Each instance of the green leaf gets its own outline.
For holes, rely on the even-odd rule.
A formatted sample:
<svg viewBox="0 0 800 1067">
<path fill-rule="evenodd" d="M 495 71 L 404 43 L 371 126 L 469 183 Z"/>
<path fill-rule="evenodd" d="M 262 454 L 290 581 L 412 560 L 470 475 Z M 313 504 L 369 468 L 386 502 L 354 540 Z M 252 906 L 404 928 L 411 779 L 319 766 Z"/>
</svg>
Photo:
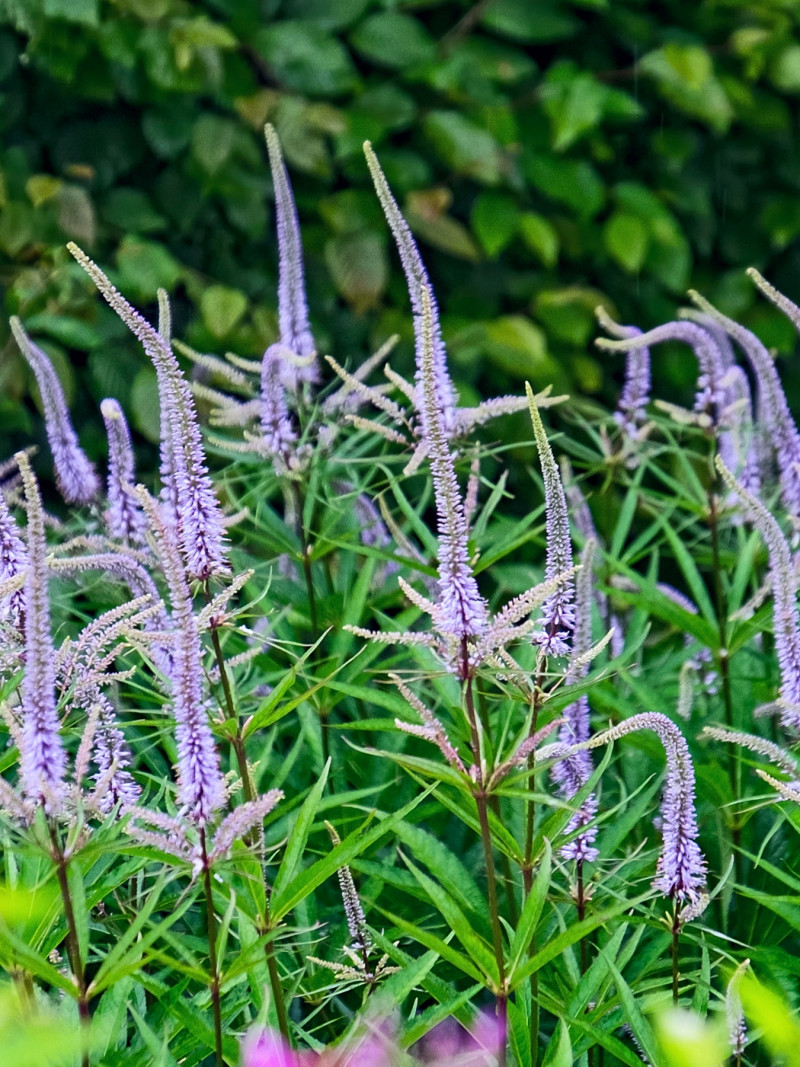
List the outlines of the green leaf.
<svg viewBox="0 0 800 1067">
<path fill-rule="evenodd" d="M 506 372 L 522 380 L 542 381 L 551 382 L 558 372 L 547 353 L 545 336 L 542 330 L 527 317 L 520 315 L 506 315 L 497 318 L 485 324 L 486 342 L 486 353 L 491 362 Z"/>
<path fill-rule="evenodd" d="M 579 24 L 576 18 L 565 11 L 564 7 L 555 0 L 536 0 L 535 4 L 527 0 L 493 0 L 485 9 L 481 18 L 481 23 L 495 32 L 515 40 L 539 44 L 563 39 L 572 35 L 577 31 Z"/>
<path fill-rule="evenodd" d="M 210 332 L 218 339 L 223 338 L 231 332 L 238 323 L 247 309 L 248 303 L 246 295 L 241 291 L 221 285 L 212 285 L 203 292 L 200 304 L 202 317 Z"/>
<path fill-rule="evenodd" d="M 163 245 L 132 236 L 126 236 L 122 241 L 117 252 L 117 264 L 120 275 L 120 288 L 130 291 L 125 294 L 135 300 L 155 300 L 159 287 L 172 292 L 183 273 L 183 268 Z"/>
<path fill-rule="evenodd" d="M 470 920 L 447 890 L 436 881 L 428 877 L 407 857 L 402 856 L 405 862 L 414 875 L 432 905 L 441 913 L 450 929 L 459 940 L 470 958 L 496 989 L 499 980 L 497 963 L 490 943 L 478 935 Z"/>
<path fill-rule="evenodd" d="M 603 116 L 607 90 L 589 73 L 572 73 L 565 79 L 553 82 L 552 67 L 545 82 L 543 107 L 551 122 L 552 134 L 552 145 L 555 152 L 563 152 L 583 135 L 596 127 Z"/>
<path fill-rule="evenodd" d="M 160 438 L 159 394 L 157 377 L 155 371 L 148 366 L 136 373 L 132 386 L 130 399 L 134 427 L 152 443 L 158 443 Z"/>
<path fill-rule="evenodd" d="M 545 848 L 535 880 L 526 900 L 513 937 L 509 953 L 508 976 L 510 987 L 517 969 L 527 954 L 541 917 L 551 878 L 551 847 L 549 841 L 545 841 Z"/>
<path fill-rule="evenodd" d="M 392 815 L 379 814 L 380 823 L 369 830 L 353 832 L 327 854 L 289 882 L 280 895 L 273 894 L 271 905 L 272 919 L 277 923 L 320 884 L 373 845 L 398 825 L 429 795 L 433 787 L 429 787 Z"/>
<path fill-rule="evenodd" d="M 637 273 L 641 268 L 647 254 L 649 239 L 647 227 L 637 216 L 616 210 L 603 226 L 603 242 L 606 249 L 613 259 L 628 273 Z"/>
<path fill-rule="evenodd" d="M 556 202 L 565 204 L 571 208 L 580 219 L 591 219 L 600 211 L 605 201 L 605 189 L 602 181 L 596 170 L 587 161 L 566 159 L 538 154 L 527 161 L 528 176 L 535 186 Z"/>
<path fill-rule="evenodd" d="M 354 233 L 341 233 L 330 239 L 325 246 L 325 259 L 337 290 L 351 303 L 356 314 L 360 314 L 374 306 L 388 284 L 389 270 L 385 241 L 380 234 L 364 230 Z"/>
<path fill-rule="evenodd" d="M 68 22 L 89 26 L 99 26 L 99 0 L 43 0 L 42 12 L 47 18 L 61 19 Z"/>
<path fill-rule="evenodd" d="M 504 194 L 491 192 L 483 192 L 476 199 L 471 212 L 471 226 L 488 256 L 493 259 L 508 245 L 516 233 L 519 220 L 519 211 L 513 198 Z"/>
<path fill-rule="evenodd" d="M 230 119 L 215 114 L 201 114 L 194 125 L 191 142 L 191 154 L 206 174 L 213 175 L 220 171 L 230 158 L 237 130 L 237 124 Z"/>
<path fill-rule="evenodd" d="M 542 1062 L 543 1067 L 573 1067 L 573 1054 L 569 1034 L 569 1028 L 564 1020 L 560 1019 L 546 1049 L 545 1056 Z"/>
<path fill-rule="evenodd" d="M 423 130 L 433 150 L 455 173 L 470 177 L 485 184 L 497 184 L 501 175 L 501 158 L 498 144 L 488 130 L 456 111 L 431 111 L 423 121 Z"/>
<path fill-rule="evenodd" d="M 302 20 L 275 21 L 255 34 L 253 46 L 268 64 L 284 87 L 303 94 L 326 96 L 338 95 L 353 88 L 357 80 L 356 72 L 348 53 L 339 40 L 314 22 Z"/>
<path fill-rule="evenodd" d="M 632 991 L 613 961 L 608 958 L 607 962 L 608 968 L 614 978 L 619 993 L 624 1015 L 643 1053 L 652 1065 L 660 1062 L 657 1056 L 655 1038 L 651 1027 L 641 1010 L 638 1002 Z"/>
<path fill-rule="evenodd" d="M 330 765 L 329 760 L 321 775 L 310 791 L 288 833 L 288 838 L 282 861 L 274 880 L 272 893 L 278 896 L 295 875 L 300 863 L 327 781 Z"/>
<path fill-rule="evenodd" d="M 557 231 L 545 217 L 532 212 L 524 212 L 519 219 L 519 230 L 523 239 L 526 244 L 546 267 L 553 267 L 558 260 L 560 243 Z"/>
<path fill-rule="evenodd" d="M 349 38 L 356 50 L 377 65 L 394 69 L 411 67 L 428 61 L 433 58 L 435 51 L 434 41 L 420 21 L 410 15 L 395 11 L 387 11 L 371 15 L 358 25 Z"/>
</svg>

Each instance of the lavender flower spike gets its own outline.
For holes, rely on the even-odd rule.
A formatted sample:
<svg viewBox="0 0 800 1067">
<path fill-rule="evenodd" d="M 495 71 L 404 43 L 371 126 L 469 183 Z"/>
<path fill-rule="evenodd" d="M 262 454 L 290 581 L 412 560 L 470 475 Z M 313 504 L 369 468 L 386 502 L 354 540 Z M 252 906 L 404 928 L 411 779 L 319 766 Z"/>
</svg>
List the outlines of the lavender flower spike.
<svg viewBox="0 0 800 1067">
<path fill-rule="evenodd" d="M 265 350 L 261 370 L 260 418 L 262 435 L 260 442 L 267 454 L 273 457 L 279 473 L 288 473 L 295 450 L 296 434 L 293 427 L 287 404 L 284 386 L 281 379 L 282 371 L 285 361 L 280 358 L 281 345 L 271 345 Z"/>
<path fill-rule="evenodd" d="M 276 131 L 271 124 L 266 124 L 265 133 L 274 188 L 279 257 L 278 309 L 279 317 L 280 345 L 296 356 L 295 360 L 282 360 L 282 381 L 286 388 L 295 389 L 305 382 L 316 382 L 319 377 L 315 346 L 310 328 L 306 297 L 301 237 L 295 202 Z"/>
<path fill-rule="evenodd" d="M 666 782 L 661 804 L 663 847 L 658 861 L 656 878 L 652 886 L 679 902 L 687 900 L 693 905 L 697 902 L 705 882 L 706 863 L 697 843 L 698 831 L 694 802 L 695 778 L 689 749 L 681 731 L 668 717 L 660 713 L 646 712 L 634 716 L 590 739 L 587 747 L 596 747 L 641 729 L 650 729 L 656 733 L 664 747 L 667 761 Z"/>
<path fill-rule="evenodd" d="M 140 545 L 145 543 L 146 522 L 144 516 L 132 491 L 135 481 L 134 457 L 129 429 L 120 405 L 115 399 L 107 398 L 101 402 L 101 412 L 104 420 L 109 446 L 109 465 L 107 489 L 108 506 L 105 516 L 110 535 L 130 545 Z"/>
<path fill-rule="evenodd" d="M 24 796 L 36 804 L 42 803 L 48 816 L 58 814 L 64 802 L 66 759 L 61 740 L 56 697 L 55 656 L 50 628 L 50 613 L 48 592 L 47 550 L 43 510 L 39 490 L 26 453 L 20 452 L 15 455 L 23 480 L 28 514 L 28 566 L 24 589 L 26 670 L 22 685 L 22 733 L 20 739 L 20 779 Z"/>
<path fill-rule="evenodd" d="M 676 320 L 629 339 L 615 341 L 603 338 L 596 339 L 596 346 L 607 351 L 631 351 L 663 341 L 676 340 L 686 343 L 692 348 L 699 363 L 700 371 L 698 378 L 695 411 L 707 413 L 715 425 L 719 420 L 719 416 L 724 406 L 725 396 L 721 385 L 726 369 L 723 353 L 720 349 L 713 334 L 696 323 L 684 320 Z"/>
<path fill-rule="evenodd" d="M 437 306 L 434 298 L 430 281 L 411 231 L 401 213 L 369 142 L 365 142 L 364 149 L 367 161 L 380 202 L 396 243 L 407 282 L 415 324 L 417 367 L 417 384 L 419 388 L 425 341 L 422 328 L 423 304 L 423 291 L 428 293 L 430 310 L 429 343 L 431 347 L 432 361 L 441 410 L 441 418 L 446 438 L 451 438 L 458 429 L 456 421 L 457 395 L 448 371 Z"/>
<path fill-rule="evenodd" d="M 162 458 L 162 478 L 166 478 L 180 545 L 190 577 L 205 580 L 212 575 L 226 572 L 228 568 L 224 547 L 225 535 L 224 520 L 205 461 L 200 429 L 191 391 L 168 342 L 120 294 L 101 270 L 73 243 L 68 243 L 68 249 L 92 279 L 105 299 L 140 342 L 157 370 L 161 411 Z"/>
<path fill-rule="evenodd" d="M 436 608 L 435 622 L 438 630 L 464 644 L 469 638 L 484 633 L 487 623 L 487 604 L 481 596 L 468 559 L 466 518 L 455 471 L 454 461 L 448 445 L 444 420 L 444 407 L 436 365 L 436 326 L 430 289 L 424 284 L 420 288 L 420 334 L 422 342 L 419 388 L 422 437 L 427 446 L 433 478 L 439 540 L 439 598 Z"/>
<path fill-rule="evenodd" d="M 771 356 L 761 341 L 750 331 L 733 320 L 723 315 L 698 293 L 690 290 L 689 295 L 695 305 L 718 322 L 742 348 L 750 363 L 756 380 L 758 392 L 757 411 L 765 439 L 770 442 L 779 467 L 782 499 L 787 510 L 796 516 L 800 516 L 800 435 L 789 408 L 784 391 Z"/>
<path fill-rule="evenodd" d="M 545 574 L 545 581 L 552 580 L 570 570 L 573 564 L 567 504 L 561 480 L 530 385 L 526 383 L 530 412 L 541 465 L 545 492 L 547 544 Z M 569 639 L 576 623 L 573 603 L 574 582 L 570 579 L 561 583 L 556 590 L 545 602 L 542 609 L 544 632 L 533 637 L 545 653 L 552 655 L 565 655 L 569 650 Z"/>
<path fill-rule="evenodd" d="M 739 483 L 717 455 L 716 464 L 718 471 L 731 490 L 736 493 L 745 509 L 766 543 L 770 560 L 770 575 L 774 601 L 773 620 L 775 645 L 781 674 L 780 701 L 780 715 L 783 725 L 800 731 L 800 626 L 796 598 L 797 581 L 790 548 L 776 520 L 762 503 Z"/>
<path fill-rule="evenodd" d="M 142 486 L 136 488 L 151 527 L 156 535 L 165 577 L 169 588 L 175 632 L 175 641 L 172 651 L 173 659 L 172 682 L 178 758 L 179 797 L 185 815 L 201 827 L 206 825 L 214 812 L 225 803 L 225 792 L 202 686 L 203 669 L 200 639 L 189 586 L 172 529 L 164 523 L 156 503 Z"/>
<path fill-rule="evenodd" d="M 7 505 L 4 494 L 0 490 L 0 585 L 25 571 L 28 565 L 28 555 L 17 525 Z M 22 627 L 25 614 L 25 594 L 23 589 L 19 589 L 9 595 L 7 601 L 0 601 L 0 620 L 8 620 L 15 627 Z"/>
<path fill-rule="evenodd" d="M 10 323 L 12 332 L 23 355 L 33 371 L 39 387 L 45 416 L 46 431 L 53 457 L 58 488 L 67 503 L 80 504 L 89 502 L 97 495 L 100 485 L 95 469 L 80 446 L 70 419 L 64 393 L 56 372 L 44 351 L 32 342 L 25 332 L 19 319 L 12 316 Z"/>
<path fill-rule="evenodd" d="M 649 347 L 630 347 L 626 351 L 626 364 L 625 381 L 614 418 L 622 431 L 631 441 L 638 440 L 641 435 L 641 427 L 646 421 L 646 408 L 649 401 L 651 385 L 651 363 Z M 637 338 L 642 332 L 638 327 L 619 325 L 612 320 L 603 307 L 596 307 L 595 314 L 601 327 L 614 336 L 621 338 Z"/>
<path fill-rule="evenodd" d="M 573 655 L 580 657 L 591 648 L 591 613 L 594 585 L 593 562 L 597 541 L 589 538 L 582 551 L 576 585 L 576 621 L 573 640 Z M 566 801 L 572 799 L 591 777 L 593 767 L 589 752 L 581 749 L 553 766 L 552 776 Z M 563 711 L 564 722 L 559 731 L 559 740 L 568 744 L 585 741 L 589 738 L 590 728 L 588 695 L 584 695 Z M 594 827 L 582 832 L 560 850 L 565 859 L 590 862 L 597 857 L 598 851 L 593 844 L 598 830 Z M 596 797 L 592 793 L 573 815 L 564 831 L 569 834 L 588 825 L 597 813 Z M 586 675 L 589 662 L 585 662 L 578 670 L 568 669 L 565 681 L 574 683 Z"/>
</svg>

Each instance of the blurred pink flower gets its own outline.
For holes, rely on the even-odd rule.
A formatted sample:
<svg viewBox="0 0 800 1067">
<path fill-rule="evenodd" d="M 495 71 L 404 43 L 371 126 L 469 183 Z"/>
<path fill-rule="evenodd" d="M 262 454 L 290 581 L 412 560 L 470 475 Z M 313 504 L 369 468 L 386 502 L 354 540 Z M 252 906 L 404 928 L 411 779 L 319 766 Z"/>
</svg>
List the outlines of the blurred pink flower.
<svg viewBox="0 0 800 1067">
<path fill-rule="evenodd" d="M 293 1052 L 279 1034 L 269 1029 L 253 1029 L 246 1037 L 242 1046 L 242 1067 L 381 1067 L 421 1065 L 432 1067 L 494 1067 L 506 1038 L 504 1023 L 492 1013 L 484 1012 L 479 1015 L 469 1031 L 452 1019 L 439 1024 L 416 1045 L 411 1055 L 402 1052 L 396 1040 L 394 1023 L 390 1020 L 368 1023 L 368 1028 L 361 1035 L 342 1044 L 319 1053 L 311 1051 Z"/>
</svg>

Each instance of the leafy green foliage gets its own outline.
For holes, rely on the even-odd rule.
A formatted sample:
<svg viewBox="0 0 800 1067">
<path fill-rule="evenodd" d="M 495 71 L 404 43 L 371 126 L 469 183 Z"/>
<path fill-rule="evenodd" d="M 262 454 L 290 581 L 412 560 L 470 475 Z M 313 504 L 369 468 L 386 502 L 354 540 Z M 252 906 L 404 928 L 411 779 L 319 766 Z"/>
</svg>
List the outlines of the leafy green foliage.
<svg viewBox="0 0 800 1067">
<path fill-rule="evenodd" d="M 755 263 L 780 281 L 797 273 L 791 243 L 800 231 L 796 192 L 796 118 L 789 99 L 798 89 L 799 24 L 792 8 L 743 4 L 642 6 L 626 0 L 612 4 L 499 0 L 473 11 L 458 0 L 444 0 L 425 10 L 369 0 L 304 1 L 263 12 L 258 2 L 33 0 L 0 9 L 0 79 L 4 96 L 0 243 L 7 308 L 27 318 L 57 307 L 101 343 L 116 329 L 108 318 L 90 316 L 60 248 L 70 237 L 119 270 L 119 280 L 137 300 L 154 301 L 157 287 L 180 288 L 178 315 L 186 341 L 202 350 L 259 355 L 275 337 L 275 255 L 270 228 L 271 191 L 260 140 L 264 120 L 275 123 L 297 182 L 307 247 L 311 306 L 321 348 L 363 351 L 396 329 L 404 297 L 391 283 L 385 237 L 359 151 L 364 138 L 374 142 L 436 278 L 446 282 L 442 321 L 462 388 L 482 387 L 499 375 L 512 390 L 527 376 L 543 387 L 557 365 L 564 386 L 610 396 L 615 365 L 585 352 L 590 330 L 563 330 L 536 294 L 584 288 L 626 320 L 646 326 L 664 317 L 674 297 L 693 283 L 732 312 L 779 332 L 777 315 L 752 310 L 752 296 L 729 282 L 729 269 Z M 14 451 L 28 429 L 18 406 L 27 385 L 13 357 L 2 368 L 4 452 Z M 126 403 L 134 398 L 138 431 L 153 440 L 155 428 L 135 372 L 126 374 Z M 87 403 L 87 446 L 96 453 L 100 438 Z M 131 343 L 119 335 L 118 360 L 136 360 Z M 96 400 L 106 391 L 100 374 L 89 379 Z M 58 350 L 83 347 L 62 336 Z M 409 358 L 407 327 L 399 365 Z M 684 385 L 669 368 L 658 376 Z M 785 332 L 770 343 L 788 347 Z"/>
</svg>

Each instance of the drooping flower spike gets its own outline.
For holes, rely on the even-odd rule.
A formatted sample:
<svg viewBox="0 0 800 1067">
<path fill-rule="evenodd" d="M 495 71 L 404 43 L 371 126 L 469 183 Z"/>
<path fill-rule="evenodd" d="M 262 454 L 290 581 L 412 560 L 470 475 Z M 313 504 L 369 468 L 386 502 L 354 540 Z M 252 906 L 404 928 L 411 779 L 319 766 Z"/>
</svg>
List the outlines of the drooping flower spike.
<svg viewBox="0 0 800 1067">
<path fill-rule="evenodd" d="M 770 574 L 774 605 L 773 620 L 775 645 L 781 676 L 779 699 L 780 717 L 783 725 L 794 730 L 800 730 L 800 619 L 796 602 L 797 579 L 790 547 L 776 520 L 764 505 L 738 482 L 718 455 L 716 461 L 717 469 L 728 486 L 738 497 L 767 546 L 770 562 Z"/>
<path fill-rule="evenodd" d="M 161 476 L 167 490 L 167 497 L 177 528 L 179 541 L 189 576 L 201 580 L 228 570 L 226 555 L 224 518 L 206 465 L 201 434 L 191 390 L 172 351 L 169 340 L 151 326 L 120 294 L 101 270 L 73 242 L 68 249 L 92 279 L 104 298 L 137 338 L 152 361 L 157 372 L 161 413 Z M 168 326 L 162 312 L 162 327 L 166 331 Z"/>
<path fill-rule="evenodd" d="M 638 440 L 642 435 L 642 428 L 646 422 L 646 409 L 650 399 L 651 379 L 651 362 L 649 346 L 627 348 L 626 359 L 625 381 L 618 403 L 614 418 L 625 436 L 632 442 Z M 595 314 L 601 327 L 613 336 L 621 339 L 638 337 L 642 332 L 638 327 L 621 325 L 614 322 L 602 306 L 595 308 Z"/>
<path fill-rule="evenodd" d="M 629 353 L 665 341 L 682 341 L 692 348 L 698 360 L 700 371 L 697 382 L 695 411 L 706 415 L 713 425 L 718 425 L 720 413 L 725 407 L 725 396 L 723 384 L 726 368 L 723 355 L 713 335 L 697 323 L 683 320 L 677 320 L 657 327 L 645 333 L 618 340 L 599 338 L 595 341 L 596 346 L 607 351 L 623 351 Z"/>
<path fill-rule="evenodd" d="M 66 759 L 60 733 L 60 723 L 57 709 L 55 659 L 51 630 L 44 514 L 39 489 L 26 453 L 20 452 L 15 455 L 23 481 L 28 519 L 27 532 L 27 569 L 24 589 L 25 673 L 22 684 L 22 728 L 19 740 L 20 756 L 20 778 L 23 796 L 34 805 L 42 805 L 47 814 L 56 815 L 61 811 L 66 797 L 65 777 Z"/>
<path fill-rule="evenodd" d="M 791 514 L 800 517 L 800 435 L 789 407 L 771 355 L 761 341 L 750 331 L 735 321 L 723 315 L 697 292 L 690 290 L 689 295 L 694 304 L 720 324 L 744 352 L 752 368 L 757 387 L 757 420 L 777 462 L 784 505 Z"/>
<path fill-rule="evenodd" d="M 664 747 L 667 761 L 666 778 L 661 804 L 661 830 L 663 842 L 653 887 L 680 903 L 685 903 L 682 913 L 685 918 L 697 916 L 705 882 L 706 864 L 697 842 L 698 828 L 695 807 L 695 775 L 688 746 L 679 728 L 665 715 L 652 711 L 635 715 L 575 746 L 566 746 L 559 742 L 539 749 L 536 754 L 537 762 L 569 755 L 571 751 L 596 748 L 636 731 L 646 729 L 655 732 Z"/>
<path fill-rule="evenodd" d="M 101 411 L 106 428 L 109 450 L 106 521 L 110 535 L 126 544 L 141 545 L 145 543 L 147 524 L 138 501 L 133 492 L 135 481 L 135 465 L 130 432 L 121 407 L 116 399 L 106 398 L 101 403 Z"/>
<path fill-rule="evenodd" d="M 44 411 L 46 431 L 53 458 L 58 489 L 66 502 L 72 504 L 84 504 L 90 502 L 99 492 L 100 484 L 94 467 L 81 447 L 71 422 L 62 386 L 48 356 L 29 338 L 18 317 L 12 317 L 10 323 L 12 332 L 22 353 L 35 375 L 40 392 Z"/>
<path fill-rule="evenodd" d="M 281 381 L 285 388 L 296 391 L 302 383 L 319 381 L 319 370 L 316 359 L 316 350 L 310 327 L 306 295 L 301 237 L 295 202 L 276 131 L 271 124 L 266 124 L 265 133 L 274 190 L 279 259 L 278 304 L 280 344 L 290 358 L 281 360 Z"/>
</svg>

